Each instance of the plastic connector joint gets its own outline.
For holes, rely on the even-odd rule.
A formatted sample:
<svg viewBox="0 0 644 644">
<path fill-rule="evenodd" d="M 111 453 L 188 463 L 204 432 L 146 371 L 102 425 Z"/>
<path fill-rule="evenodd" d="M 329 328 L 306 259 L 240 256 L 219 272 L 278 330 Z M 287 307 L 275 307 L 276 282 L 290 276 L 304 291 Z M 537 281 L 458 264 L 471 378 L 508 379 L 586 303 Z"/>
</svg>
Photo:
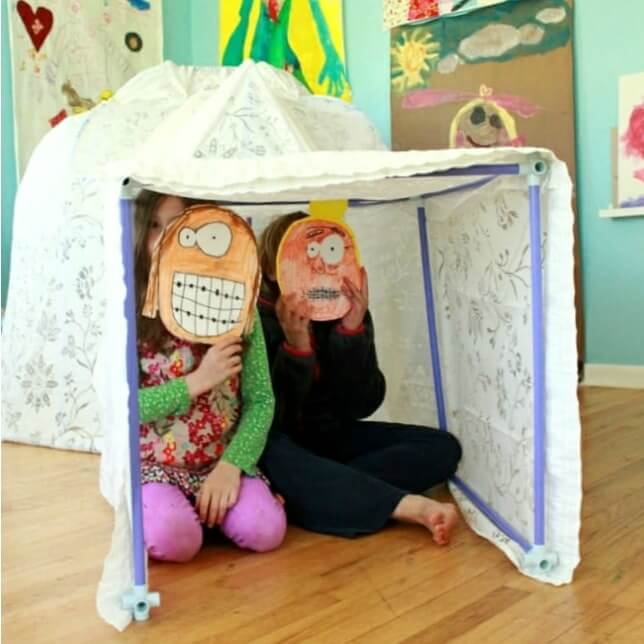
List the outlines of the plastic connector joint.
<svg viewBox="0 0 644 644">
<path fill-rule="evenodd" d="M 545 546 L 534 545 L 528 552 L 524 553 L 524 565 L 531 573 L 547 573 L 552 571 L 559 563 L 559 559 L 557 554 L 548 550 Z"/>
<path fill-rule="evenodd" d="M 140 586 L 134 586 L 132 590 L 124 595 L 122 599 L 122 605 L 124 609 L 132 611 L 133 616 L 136 621 L 145 621 L 149 618 L 150 608 L 155 608 L 160 606 L 160 596 L 158 592 L 148 592 L 147 584 Z"/>
</svg>

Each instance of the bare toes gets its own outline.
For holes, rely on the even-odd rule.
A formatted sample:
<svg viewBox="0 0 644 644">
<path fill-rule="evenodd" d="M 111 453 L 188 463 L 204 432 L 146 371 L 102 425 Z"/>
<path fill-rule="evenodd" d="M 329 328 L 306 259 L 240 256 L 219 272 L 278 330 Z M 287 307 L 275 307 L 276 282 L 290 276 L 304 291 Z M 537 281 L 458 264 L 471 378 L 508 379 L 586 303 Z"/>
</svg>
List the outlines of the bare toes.
<svg viewBox="0 0 644 644">
<path fill-rule="evenodd" d="M 437 529 L 445 523 L 445 517 L 443 511 L 438 511 L 430 515 L 429 520 L 430 525 L 432 530 Z"/>
<path fill-rule="evenodd" d="M 450 542 L 451 532 L 458 520 L 458 515 L 455 507 L 450 504 L 442 504 L 427 516 L 426 525 L 432 533 L 434 541 L 439 545 L 445 545 Z"/>
</svg>

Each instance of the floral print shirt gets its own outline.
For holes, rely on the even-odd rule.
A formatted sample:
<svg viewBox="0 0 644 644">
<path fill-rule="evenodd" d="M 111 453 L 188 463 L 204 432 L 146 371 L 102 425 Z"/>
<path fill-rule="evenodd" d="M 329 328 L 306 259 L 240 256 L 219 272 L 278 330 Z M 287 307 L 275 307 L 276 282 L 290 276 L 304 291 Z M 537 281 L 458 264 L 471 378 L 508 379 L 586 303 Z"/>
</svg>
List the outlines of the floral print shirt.
<svg viewBox="0 0 644 644">
<path fill-rule="evenodd" d="M 230 378 L 209 392 L 190 400 L 184 377 L 198 367 L 208 347 L 169 337 L 162 351 L 154 351 L 144 344 L 139 347 L 140 373 L 139 407 L 140 411 L 140 443 L 142 466 L 154 464 L 170 468 L 201 472 L 211 470 L 220 458 L 237 466 L 247 474 L 256 475 L 256 465 L 263 451 L 273 415 L 274 402 L 261 323 L 257 316 L 252 332 L 245 340 L 240 377 Z"/>
</svg>

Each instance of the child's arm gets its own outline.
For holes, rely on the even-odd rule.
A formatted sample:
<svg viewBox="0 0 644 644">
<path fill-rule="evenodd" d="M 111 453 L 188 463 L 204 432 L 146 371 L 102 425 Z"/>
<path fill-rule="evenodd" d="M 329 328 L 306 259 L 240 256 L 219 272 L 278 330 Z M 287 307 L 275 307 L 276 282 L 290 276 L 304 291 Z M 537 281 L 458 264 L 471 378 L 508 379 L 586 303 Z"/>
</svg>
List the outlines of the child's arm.
<svg viewBox="0 0 644 644">
<path fill-rule="evenodd" d="M 160 419 L 171 415 L 176 416 L 187 413 L 192 399 L 210 390 L 226 379 L 239 373 L 241 369 L 241 361 L 239 357 L 241 346 L 239 339 L 230 337 L 217 345 L 210 347 L 196 370 L 184 377 L 174 379 L 157 386 L 142 388 L 138 390 L 139 412 L 139 422 L 144 423 Z"/>
<path fill-rule="evenodd" d="M 262 454 L 273 417 L 275 401 L 272 390 L 265 343 L 259 315 L 256 310 L 253 328 L 248 340 L 248 345 L 243 355 L 241 382 L 242 411 L 238 429 L 222 456 L 222 460 L 232 464 L 250 475 L 256 474 L 256 465 Z"/>
<path fill-rule="evenodd" d="M 315 379 L 316 361 L 316 355 L 313 349 L 303 350 L 291 345 L 286 338 L 284 330 L 273 308 L 265 306 L 260 311 L 267 348 L 272 382 L 276 400 L 276 408 L 275 417 L 282 431 L 289 431 L 295 429 L 298 417 L 302 411 L 308 398 Z"/>
<path fill-rule="evenodd" d="M 308 397 L 314 381 L 316 364 L 316 357 L 313 350 L 300 350 L 290 345 L 284 340 L 276 349 L 271 370 L 272 378 L 276 392 L 279 396 L 281 402 L 287 402 L 289 407 L 293 410 L 301 410 Z"/>
<path fill-rule="evenodd" d="M 360 287 L 348 279 L 344 280 L 344 292 L 351 302 L 351 308 L 330 334 L 328 347 L 334 374 L 333 384 L 336 413 L 343 417 L 353 419 L 364 418 L 374 413 L 383 401 L 385 394 L 385 379 L 378 365 L 375 346 L 373 323 L 368 310 L 369 293 L 367 274 L 363 267 Z"/>
<path fill-rule="evenodd" d="M 177 378 L 157 386 L 141 388 L 138 390 L 139 422 L 146 423 L 172 415 L 177 416 L 187 413 L 191 399 L 185 378 Z"/>
<path fill-rule="evenodd" d="M 386 386 L 384 376 L 379 367 L 375 348 L 373 322 L 368 311 L 360 328 L 351 332 L 344 329 L 341 325 L 337 325 L 331 333 L 329 339 L 329 351 L 334 369 L 335 377 L 333 381 L 337 411 L 344 417 L 355 419 L 367 417 L 376 411 L 384 399 Z"/>
</svg>

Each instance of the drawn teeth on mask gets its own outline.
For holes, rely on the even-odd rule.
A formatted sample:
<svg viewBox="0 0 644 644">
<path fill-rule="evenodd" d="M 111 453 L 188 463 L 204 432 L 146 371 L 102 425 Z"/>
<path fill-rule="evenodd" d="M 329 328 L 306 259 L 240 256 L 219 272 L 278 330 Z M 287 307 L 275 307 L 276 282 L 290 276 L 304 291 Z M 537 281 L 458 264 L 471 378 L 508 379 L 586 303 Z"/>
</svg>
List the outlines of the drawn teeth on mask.
<svg viewBox="0 0 644 644">
<path fill-rule="evenodd" d="M 341 294 L 339 290 L 335 289 L 320 287 L 322 288 L 314 288 L 307 291 L 307 295 L 308 299 L 313 300 L 334 300 L 339 298 Z"/>
<path fill-rule="evenodd" d="M 229 280 L 223 280 L 219 278 L 176 272 L 173 276 L 172 299 L 172 306 L 175 319 L 180 326 L 189 332 L 201 337 L 220 335 L 232 329 L 239 321 L 245 298 L 245 284 Z"/>
</svg>

